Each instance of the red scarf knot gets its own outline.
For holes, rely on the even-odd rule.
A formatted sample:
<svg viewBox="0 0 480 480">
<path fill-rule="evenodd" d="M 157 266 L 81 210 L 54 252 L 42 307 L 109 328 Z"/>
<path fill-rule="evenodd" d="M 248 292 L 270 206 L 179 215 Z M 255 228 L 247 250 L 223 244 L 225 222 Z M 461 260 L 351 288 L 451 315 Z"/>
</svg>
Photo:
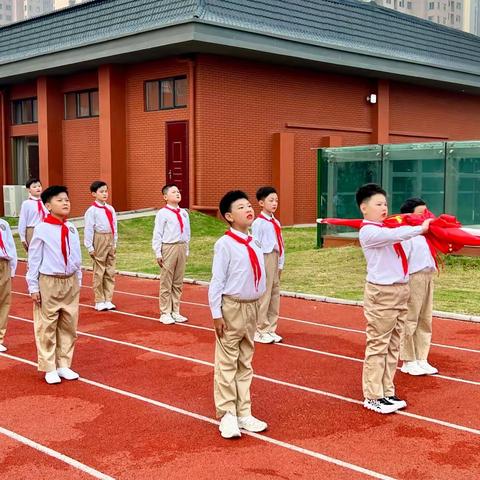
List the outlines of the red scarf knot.
<svg viewBox="0 0 480 480">
<path fill-rule="evenodd" d="M 177 217 L 180 227 L 181 232 L 182 234 L 184 230 L 184 226 L 182 217 L 180 211 L 181 213 L 181 209 L 179 208 L 173 208 L 168 205 L 167 204 L 164 208 L 174 213 Z"/>
<path fill-rule="evenodd" d="M 113 216 L 112 211 L 105 205 L 100 205 L 95 202 L 92 205 L 97 208 L 102 209 L 105 211 L 111 230 L 112 235 L 115 235 L 115 230 Z"/>
<path fill-rule="evenodd" d="M 65 264 L 67 267 L 68 259 L 68 252 L 70 251 L 69 236 L 69 230 L 66 225 L 67 219 L 60 220 L 50 214 L 44 219 L 44 222 L 49 224 L 61 226 L 61 249 Z M 66 249 L 68 245 L 68 250 Z"/>
<path fill-rule="evenodd" d="M 239 243 L 245 245 L 247 249 L 254 277 L 255 290 L 258 290 L 258 286 L 262 275 L 260 263 L 257 255 L 254 249 L 251 247 L 250 243 L 253 237 L 249 236 L 245 239 L 237 235 L 230 230 L 224 233 Z"/>
<path fill-rule="evenodd" d="M 45 219 L 45 213 L 43 205 L 41 199 L 31 198 L 31 200 L 36 202 L 37 204 L 37 210 L 40 217 L 41 221 L 44 221 Z"/>
<path fill-rule="evenodd" d="M 279 250 L 279 254 L 281 257 L 284 249 L 284 243 L 282 233 L 282 229 L 278 222 L 273 217 L 270 219 L 265 216 L 264 216 L 262 212 L 259 216 L 259 218 L 260 218 L 271 223 L 275 229 L 275 233 L 277 238 L 277 242 Z"/>
</svg>

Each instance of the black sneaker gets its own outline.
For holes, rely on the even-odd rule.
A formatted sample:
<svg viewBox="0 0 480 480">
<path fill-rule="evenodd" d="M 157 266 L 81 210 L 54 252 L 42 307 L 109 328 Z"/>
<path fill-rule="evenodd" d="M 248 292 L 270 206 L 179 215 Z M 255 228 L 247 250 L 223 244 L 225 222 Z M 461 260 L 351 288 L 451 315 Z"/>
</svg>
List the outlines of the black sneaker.
<svg viewBox="0 0 480 480">
<path fill-rule="evenodd" d="M 399 407 L 398 407 L 385 398 L 378 399 L 365 399 L 363 406 L 368 409 L 382 414 L 386 414 L 395 412 Z"/>
<path fill-rule="evenodd" d="M 391 403 L 397 407 L 397 409 L 401 409 L 406 407 L 407 405 L 406 401 L 402 400 L 396 396 L 394 395 L 392 396 L 387 396 L 386 399 Z"/>
</svg>

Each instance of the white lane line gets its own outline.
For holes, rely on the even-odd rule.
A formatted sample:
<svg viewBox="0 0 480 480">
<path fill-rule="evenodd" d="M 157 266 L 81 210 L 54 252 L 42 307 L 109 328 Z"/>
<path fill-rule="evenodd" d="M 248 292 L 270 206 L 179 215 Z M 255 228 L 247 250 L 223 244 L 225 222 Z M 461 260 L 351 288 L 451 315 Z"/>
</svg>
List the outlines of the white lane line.
<svg viewBox="0 0 480 480">
<path fill-rule="evenodd" d="M 194 358 L 168 352 L 136 344 L 84 332 L 77 331 L 77 334 L 108 342 L 125 346 L 177 359 L 199 364 L 210 367 L 214 367 L 213 363 L 208 362 Z M 363 405 L 362 401 L 330 392 L 314 388 L 279 380 L 254 373 L 254 377 L 267 382 L 283 386 L 340 400 L 359 405 Z M 471 433 L 476 435 L 480 435 L 480 430 L 436 419 L 431 417 L 427 417 L 402 411 L 397 411 L 398 414 L 408 416 L 428 422 Z M 33 323 L 33 321 L 22 317 L 8 316 L 11 318 L 28 323 Z"/>
<path fill-rule="evenodd" d="M 334 358 L 361 363 L 363 363 L 363 358 L 353 357 L 324 351 L 282 342 L 283 343 L 275 343 L 273 347 L 282 347 Z M 480 382 L 476 381 L 443 375 L 434 375 L 438 378 L 450 381 L 480 386 Z M 126 312 L 118 310 L 110 310 L 111 313 L 133 317 L 158 322 L 158 318 Z M 179 323 L 178 326 L 214 332 L 214 328 L 205 327 L 188 323 Z M 79 305 L 93 310 L 95 308 L 90 305 L 80 303 Z M 11 292 L 18 295 L 29 296 L 28 294 L 19 292 Z M 400 366 L 396 368 L 400 371 Z M 16 318 L 13 315 L 12 318 Z"/>
<path fill-rule="evenodd" d="M 250 436 L 264 442 L 268 443 L 311 457 L 375 478 L 383 480 L 395 480 L 394 478 L 372 470 L 311 450 L 270 437 L 252 432 L 242 431 L 242 434 Z M 79 381 L 80 381 L 95 387 L 156 406 L 170 411 L 214 425 L 219 425 L 218 421 L 200 414 L 190 411 L 124 390 L 84 378 L 80 376 Z M 1 356 L 36 367 L 38 365 L 31 361 L 5 353 L 0 353 Z M 100 478 L 111 478 L 109 477 L 97 477 Z"/>
<path fill-rule="evenodd" d="M 95 478 L 102 480 L 114 480 L 114 478 L 103 473 L 76 460 L 68 456 L 34 441 L 17 433 L 0 426 L 0 433 L 14 440 L 32 448 L 58 460 L 59 460 L 81 471 L 90 475 Z"/>
</svg>

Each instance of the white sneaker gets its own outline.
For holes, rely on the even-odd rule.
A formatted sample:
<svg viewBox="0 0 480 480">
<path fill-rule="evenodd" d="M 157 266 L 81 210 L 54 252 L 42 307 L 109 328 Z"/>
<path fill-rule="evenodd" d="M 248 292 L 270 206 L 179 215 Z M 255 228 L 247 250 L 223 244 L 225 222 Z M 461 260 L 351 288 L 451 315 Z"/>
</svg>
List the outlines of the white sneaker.
<svg viewBox="0 0 480 480">
<path fill-rule="evenodd" d="M 418 360 L 417 362 L 420 368 L 424 370 L 425 371 L 427 375 L 433 375 L 438 373 L 438 369 L 430 365 L 427 360 Z"/>
<path fill-rule="evenodd" d="M 49 371 L 51 372 L 46 372 L 45 377 L 45 381 L 49 384 L 54 384 L 61 383 L 61 381 L 60 377 L 57 372 L 58 371 Z"/>
<path fill-rule="evenodd" d="M 420 367 L 416 361 L 407 361 L 409 362 L 404 362 L 401 368 L 401 372 L 412 375 L 413 376 L 419 376 L 426 375 L 426 371 L 422 368 Z"/>
<path fill-rule="evenodd" d="M 269 332 L 269 335 L 274 339 L 274 343 L 277 343 L 282 342 L 283 338 L 279 335 L 274 332 Z"/>
<path fill-rule="evenodd" d="M 255 332 L 254 339 L 254 341 L 258 343 L 267 344 L 274 343 L 274 339 L 269 333 L 265 333 Z"/>
<path fill-rule="evenodd" d="M 392 396 L 388 396 L 384 398 L 397 407 L 397 409 L 399 409 L 406 408 L 407 404 L 406 401 L 402 400 L 396 396 L 394 395 Z"/>
<path fill-rule="evenodd" d="M 161 323 L 166 324 L 174 324 L 175 322 L 175 321 L 170 314 L 162 314 L 159 319 Z"/>
<path fill-rule="evenodd" d="M 172 311 L 171 316 L 176 323 L 183 323 L 188 321 L 188 318 L 178 313 Z"/>
<path fill-rule="evenodd" d="M 220 424 L 219 429 L 223 438 L 230 438 L 241 437 L 241 433 L 237 421 L 237 417 L 228 412 L 222 417 Z"/>
<path fill-rule="evenodd" d="M 387 414 L 395 412 L 398 408 L 398 407 L 384 398 L 379 399 L 365 399 L 363 404 L 364 408 L 383 414 Z"/>
<path fill-rule="evenodd" d="M 107 310 L 111 310 L 116 309 L 116 304 L 115 306 L 112 302 L 108 301 L 109 302 L 105 302 L 104 304 Z"/>
<path fill-rule="evenodd" d="M 75 380 L 79 378 L 79 374 L 75 372 L 69 368 L 65 367 L 60 367 L 62 368 L 57 368 L 57 372 L 58 376 L 67 380 Z"/>
<path fill-rule="evenodd" d="M 238 427 L 246 430 L 252 432 L 261 432 L 267 429 L 267 423 L 256 418 L 251 415 L 243 417 L 238 417 L 237 419 L 238 423 Z"/>
<path fill-rule="evenodd" d="M 95 304 L 95 310 L 100 311 L 104 311 L 108 310 L 108 308 L 106 302 L 99 302 Z"/>
<path fill-rule="evenodd" d="M 0 344 L 0 352 L 4 352 L 7 351 L 7 347 L 2 344 Z"/>
</svg>

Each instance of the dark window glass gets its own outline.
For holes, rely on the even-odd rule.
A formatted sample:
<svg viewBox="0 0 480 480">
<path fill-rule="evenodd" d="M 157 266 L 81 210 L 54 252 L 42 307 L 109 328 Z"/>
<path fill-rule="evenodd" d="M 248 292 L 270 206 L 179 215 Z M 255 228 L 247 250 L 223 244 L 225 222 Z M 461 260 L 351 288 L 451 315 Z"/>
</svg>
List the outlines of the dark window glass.
<svg viewBox="0 0 480 480">
<path fill-rule="evenodd" d="M 175 82 L 175 105 L 176 107 L 185 106 L 187 105 L 187 94 L 188 96 L 187 87 L 187 80 L 186 78 L 182 78 L 180 79 L 176 79 Z"/>
<path fill-rule="evenodd" d="M 145 82 L 145 111 L 153 111 L 161 109 L 181 108 L 186 106 L 188 102 L 188 85 L 186 77 L 180 77 L 176 78 L 170 78 L 154 81 L 149 81 Z"/>
<path fill-rule="evenodd" d="M 22 123 L 32 123 L 33 121 L 33 116 L 32 101 L 23 101 L 22 104 Z"/>
<path fill-rule="evenodd" d="M 173 89 L 174 83 L 173 79 L 169 80 L 161 80 L 161 109 L 170 108 L 174 108 L 174 91 Z"/>
<path fill-rule="evenodd" d="M 90 112 L 91 116 L 98 116 L 99 114 L 99 99 L 98 92 L 97 90 L 95 91 L 91 91 L 90 94 Z"/>
<path fill-rule="evenodd" d="M 80 118 L 85 117 L 89 117 L 90 115 L 89 98 L 89 92 L 85 92 L 81 93 L 77 93 L 77 116 Z"/>
<path fill-rule="evenodd" d="M 37 99 L 35 98 L 16 100 L 12 102 L 12 124 L 24 124 L 37 122 Z"/>
<path fill-rule="evenodd" d="M 69 119 L 93 117 L 99 115 L 99 97 L 98 90 L 89 90 L 91 91 L 71 92 L 64 94 L 65 112 L 65 119 Z"/>
<path fill-rule="evenodd" d="M 152 111 L 160 109 L 159 96 L 159 81 L 150 81 L 145 83 L 145 103 L 147 111 Z"/>
<path fill-rule="evenodd" d="M 65 94 L 65 119 L 72 119 L 76 118 L 76 93 L 69 93 Z"/>
<path fill-rule="evenodd" d="M 13 119 L 12 119 L 14 124 L 21 124 L 22 122 L 22 101 L 17 101 L 13 102 Z"/>
</svg>

